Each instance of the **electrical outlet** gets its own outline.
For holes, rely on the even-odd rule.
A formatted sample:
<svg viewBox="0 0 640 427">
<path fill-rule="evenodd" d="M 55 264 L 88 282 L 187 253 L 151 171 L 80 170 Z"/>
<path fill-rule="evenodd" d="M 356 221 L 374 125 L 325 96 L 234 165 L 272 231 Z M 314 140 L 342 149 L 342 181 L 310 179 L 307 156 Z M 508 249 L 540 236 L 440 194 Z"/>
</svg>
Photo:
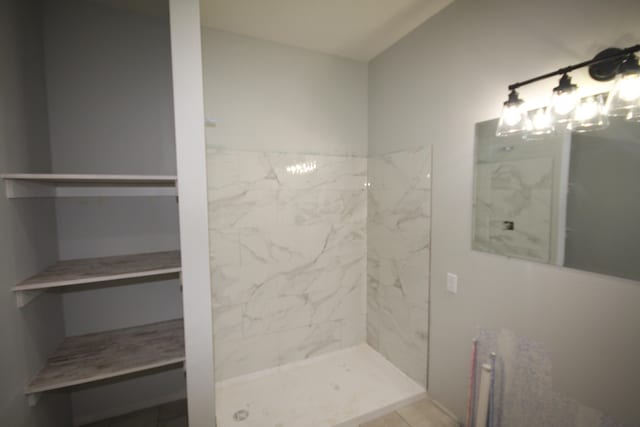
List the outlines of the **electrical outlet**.
<svg viewBox="0 0 640 427">
<path fill-rule="evenodd" d="M 455 274 L 451 273 L 447 273 L 447 282 L 446 287 L 448 292 L 455 294 L 457 294 L 458 290 L 458 276 Z"/>
</svg>

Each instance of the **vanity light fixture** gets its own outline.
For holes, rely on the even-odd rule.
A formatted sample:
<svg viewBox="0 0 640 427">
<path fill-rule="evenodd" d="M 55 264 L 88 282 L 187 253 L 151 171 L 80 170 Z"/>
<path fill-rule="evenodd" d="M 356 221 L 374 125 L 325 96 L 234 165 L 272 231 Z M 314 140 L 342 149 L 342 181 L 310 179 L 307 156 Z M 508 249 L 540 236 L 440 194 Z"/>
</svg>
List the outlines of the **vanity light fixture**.
<svg viewBox="0 0 640 427">
<path fill-rule="evenodd" d="M 602 129 L 608 126 L 608 116 L 619 116 L 636 121 L 640 121 L 640 65 L 635 53 L 640 51 L 640 44 L 623 49 L 611 48 L 601 51 L 593 59 L 565 67 L 543 75 L 509 85 L 509 98 L 504 104 L 496 133 L 499 136 L 523 135 L 527 138 L 545 134 L 564 128 L 582 132 L 591 130 Z M 554 89 L 549 106 L 529 113 L 526 109 L 524 101 L 518 96 L 517 88 L 558 75 L 561 76 L 559 83 Z M 606 104 L 603 95 L 580 98 L 578 86 L 571 82 L 570 72 L 583 67 L 589 67 L 589 75 L 596 81 L 608 81 L 616 79 L 612 89 L 606 97 Z"/>
</svg>

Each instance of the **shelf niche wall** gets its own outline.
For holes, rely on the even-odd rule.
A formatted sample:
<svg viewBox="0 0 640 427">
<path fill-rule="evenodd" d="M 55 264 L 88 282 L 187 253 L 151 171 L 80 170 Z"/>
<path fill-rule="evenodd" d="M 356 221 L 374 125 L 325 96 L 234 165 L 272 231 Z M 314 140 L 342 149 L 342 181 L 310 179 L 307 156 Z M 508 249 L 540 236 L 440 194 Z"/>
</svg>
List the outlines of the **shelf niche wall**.
<svg viewBox="0 0 640 427">
<path fill-rule="evenodd" d="M 169 16 L 138 14 L 110 7 L 104 2 L 89 2 L 82 0 L 44 0 L 46 72 L 52 172 L 62 174 L 176 175 L 173 125 Z M 177 201 L 175 197 L 103 197 L 55 199 L 59 260 L 177 250 L 179 245 Z M 66 336 L 81 335 L 182 318 L 182 298 L 178 279 L 162 277 L 91 286 L 89 290 L 79 286 L 67 288 L 62 293 Z M 81 424 L 147 405 L 183 397 L 185 384 L 183 369 L 179 368 L 71 390 L 74 424 Z M 27 169 L 11 172 L 32 172 Z"/>
<path fill-rule="evenodd" d="M 52 200 L 26 200 L 18 204 L 12 202 L 5 197 L 5 190 L 3 185 L 0 189 L 0 323 L 0 338 L 2 345 L 0 360 L 0 426 L 13 426 L 63 427 L 71 425 L 71 404 L 68 394 L 52 394 L 44 396 L 37 407 L 30 409 L 24 395 L 24 388 L 28 379 L 37 373 L 48 357 L 62 341 L 64 336 L 64 324 L 61 295 L 52 293 L 44 295 L 24 310 L 17 309 L 11 288 L 16 282 L 36 273 L 57 259 L 55 207 Z M 42 39 L 41 7 L 37 0 L 8 0 L 0 3 L 0 113 L 0 174 L 27 170 L 46 173 L 51 171 Z"/>
</svg>

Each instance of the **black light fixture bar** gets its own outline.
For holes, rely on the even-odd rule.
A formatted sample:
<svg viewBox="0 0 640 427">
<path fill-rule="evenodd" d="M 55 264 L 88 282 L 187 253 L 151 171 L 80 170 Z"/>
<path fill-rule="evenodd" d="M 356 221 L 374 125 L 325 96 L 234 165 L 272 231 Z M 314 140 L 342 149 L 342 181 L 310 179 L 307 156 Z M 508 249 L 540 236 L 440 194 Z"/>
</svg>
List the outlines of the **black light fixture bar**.
<svg viewBox="0 0 640 427">
<path fill-rule="evenodd" d="M 520 82 L 514 83 L 508 86 L 509 91 L 514 90 L 526 85 L 558 75 L 563 75 L 577 69 L 589 66 L 590 67 L 595 65 L 608 63 L 604 70 L 598 70 L 597 77 L 590 68 L 590 75 L 598 80 L 609 80 L 614 77 L 618 67 L 623 60 L 630 55 L 640 51 L 640 44 L 639 44 L 622 49 L 612 48 L 604 50 L 594 57 L 593 59 L 565 67 L 552 72 L 548 73 Z"/>
</svg>

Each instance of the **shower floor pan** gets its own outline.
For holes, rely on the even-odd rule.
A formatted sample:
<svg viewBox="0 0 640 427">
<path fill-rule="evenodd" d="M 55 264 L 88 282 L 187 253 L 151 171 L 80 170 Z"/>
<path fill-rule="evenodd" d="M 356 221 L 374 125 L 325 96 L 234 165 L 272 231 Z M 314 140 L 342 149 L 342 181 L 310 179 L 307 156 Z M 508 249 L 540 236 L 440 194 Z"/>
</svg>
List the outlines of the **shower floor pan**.
<svg viewBox="0 0 640 427">
<path fill-rule="evenodd" d="M 424 397 L 425 389 L 416 383 L 369 346 L 365 344 L 282 366 L 219 382 L 216 386 L 216 407 L 218 427 L 352 427 Z"/>
</svg>

